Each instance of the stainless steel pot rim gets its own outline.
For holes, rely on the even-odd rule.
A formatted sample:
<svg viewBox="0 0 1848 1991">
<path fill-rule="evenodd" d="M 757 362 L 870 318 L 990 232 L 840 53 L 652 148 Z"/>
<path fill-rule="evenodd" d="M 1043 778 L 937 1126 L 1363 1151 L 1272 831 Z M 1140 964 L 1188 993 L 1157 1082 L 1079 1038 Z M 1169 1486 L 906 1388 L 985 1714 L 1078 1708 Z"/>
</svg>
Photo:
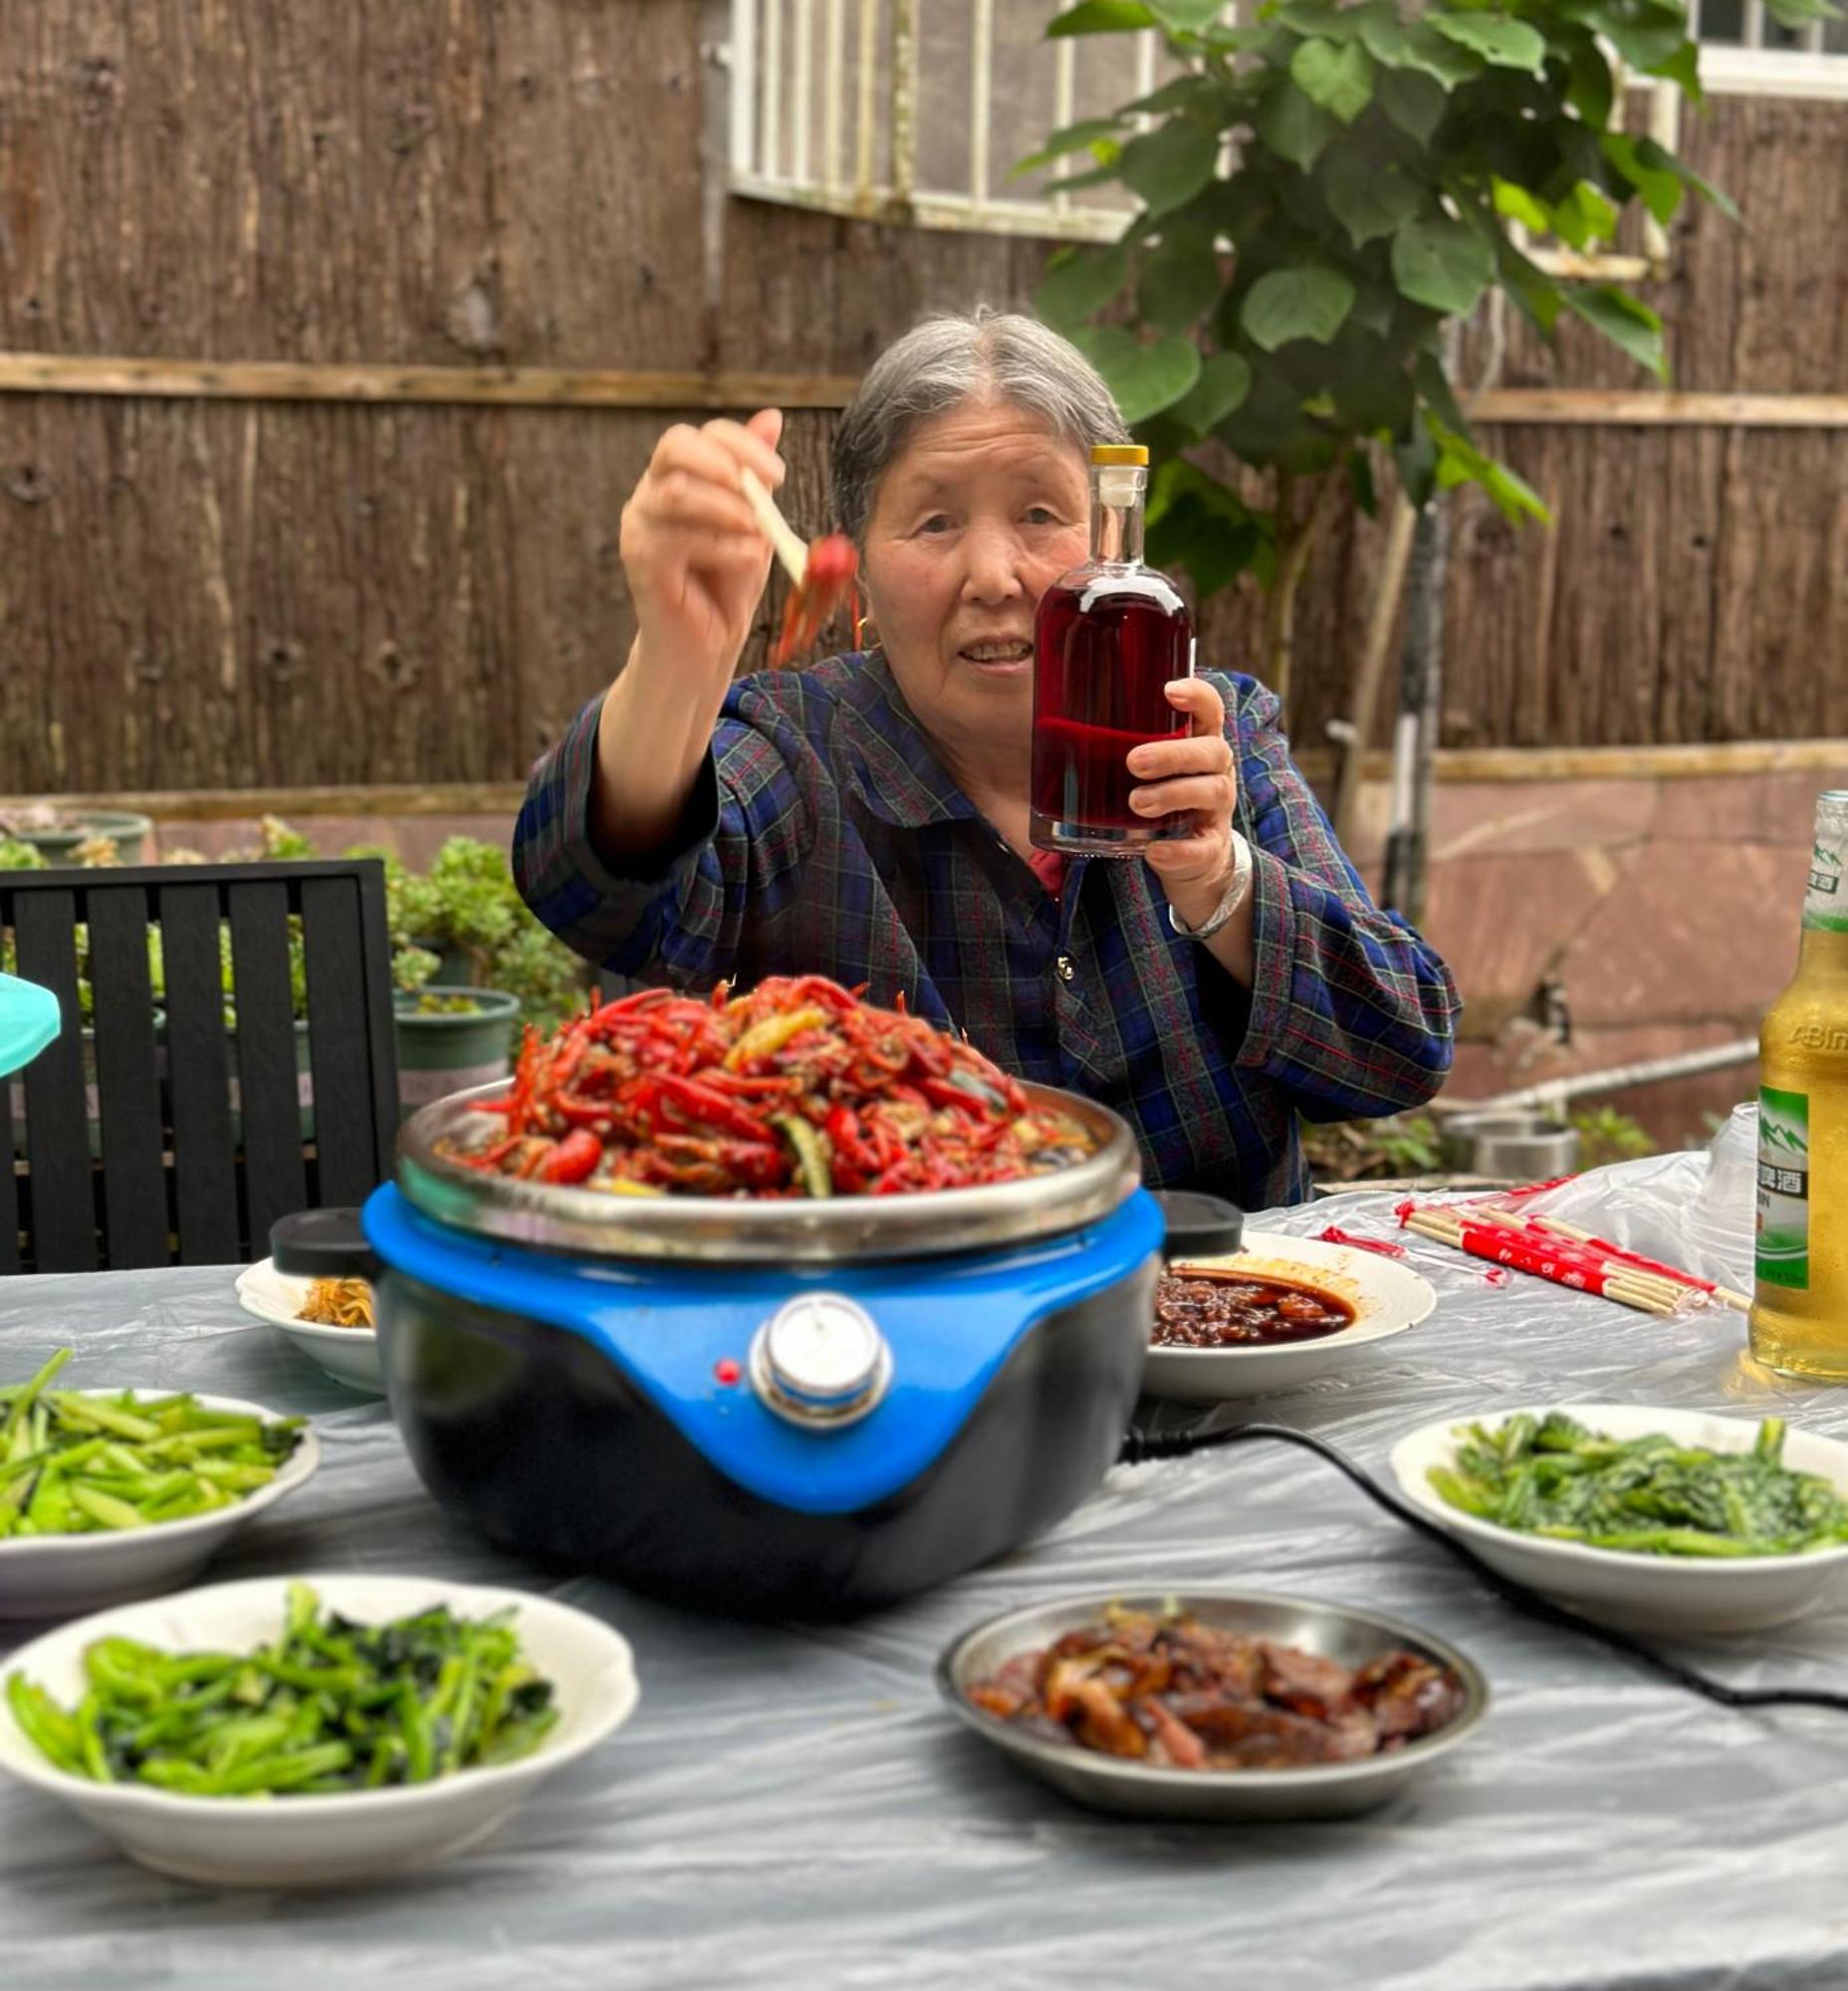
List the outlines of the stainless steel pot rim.
<svg viewBox="0 0 1848 1991">
<path fill-rule="evenodd" d="M 719 1263 L 833 1263 L 917 1257 L 994 1248 L 1061 1234 L 1110 1217 L 1138 1187 L 1141 1168 L 1129 1126 L 1111 1110 L 1079 1095 L 1029 1083 L 1029 1099 L 1071 1115 L 1095 1134 L 1097 1151 L 1072 1167 L 1012 1183 L 898 1196 L 780 1201 L 678 1197 L 631 1197 L 526 1182 L 467 1168 L 436 1153 L 437 1143 L 458 1128 L 478 1101 L 505 1096 L 505 1079 L 455 1094 L 419 1110 L 399 1129 L 397 1185 L 423 1215 L 460 1230 L 523 1245 L 589 1256 Z"/>
<path fill-rule="evenodd" d="M 943 1649 L 934 1670 L 939 1691 L 951 1709 L 979 1735 L 1009 1751 L 1055 1766 L 1072 1775 L 1179 1792 L 1215 1788 L 1283 1792 L 1347 1785 L 1401 1773 L 1454 1747 L 1485 1718 L 1490 1704 L 1490 1687 L 1481 1667 L 1450 1643 L 1419 1626 L 1372 1610 L 1298 1596 L 1209 1586 L 1180 1592 L 1107 1591 L 1055 1598 L 997 1615 L 961 1632 Z M 1059 1635 L 1040 1621 L 1053 1620 L 1062 1631 L 1094 1623 L 1110 1605 L 1130 1611 L 1162 1612 L 1220 1606 L 1256 1607 L 1326 1619 L 1365 1629 L 1451 1668 L 1464 1684 L 1465 1703 L 1454 1721 L 1396 1751 L 1344 1763 L 1277 1770 L 1196 1770 L 1144 1764 L 1035 1737 L 971 1702 L 965 1691 L 968 1653 L 981 1641 L 998 1638 L 1018 1623 L 1024 1637 L 1011 1651 L 1019 1651 L 1037 1626 L 1040 1637 Z"/>
</svg>

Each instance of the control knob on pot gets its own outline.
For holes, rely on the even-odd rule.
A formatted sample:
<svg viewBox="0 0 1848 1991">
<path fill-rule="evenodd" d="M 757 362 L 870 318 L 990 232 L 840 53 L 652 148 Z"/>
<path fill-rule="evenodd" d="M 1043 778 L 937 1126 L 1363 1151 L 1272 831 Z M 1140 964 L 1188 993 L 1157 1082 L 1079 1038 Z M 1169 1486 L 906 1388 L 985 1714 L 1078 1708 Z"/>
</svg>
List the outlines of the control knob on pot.
<svg viewBox="0 0 1848 1991">
<path fill-rule="evenodd" d="M 862 1418 L 876 1406 L 890 1385 L 892 1364 L 889 1348 L 869 1315 L 854 1301 L 837 1293 L 811 1292 L 791 1299 L 757 1332 L 749 1355 L 753 1387 L 767 1407 L 793 1424 L 838 1428 Z"/>
</svg>

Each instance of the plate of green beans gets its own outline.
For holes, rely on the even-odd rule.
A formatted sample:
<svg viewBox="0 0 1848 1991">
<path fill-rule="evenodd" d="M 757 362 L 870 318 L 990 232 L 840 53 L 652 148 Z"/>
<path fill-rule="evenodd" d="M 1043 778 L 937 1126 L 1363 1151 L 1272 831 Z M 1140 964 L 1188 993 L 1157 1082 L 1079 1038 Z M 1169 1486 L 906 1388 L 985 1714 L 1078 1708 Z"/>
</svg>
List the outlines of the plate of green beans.
<svg viewBox="0 0 1848 1991">
<path fill-rule="evenodd" d="M 0 1770 L 69 1806 L 130 1858 L 171 1877 L 219 1886 L 319 1887 L 382 1881 L 468 1848 L 499 1826 L 540 1783 L 595 1746 L 630 1717 L 639 1696 L 629 1645 L 600 1618 L 541 1595 L 415 1577 L 327 1573 L 217 1584 L 99 1613 L 37 1639 L 0 1665 Z"/>
<path fill-rule="evenodd" d="M 303 1419 L 277 1417 L 256 1404 L 216 1396 L 66 1388 L 63 1382 L 74 1351 L 64 1348 L 30 1378 L 0 1386 L 0 1619 L 42 1618 L 90 1611 L 182 1585 L 261 1512 L 307 1481 L 319 1464 L 319 1446 Z"/>
</svg>

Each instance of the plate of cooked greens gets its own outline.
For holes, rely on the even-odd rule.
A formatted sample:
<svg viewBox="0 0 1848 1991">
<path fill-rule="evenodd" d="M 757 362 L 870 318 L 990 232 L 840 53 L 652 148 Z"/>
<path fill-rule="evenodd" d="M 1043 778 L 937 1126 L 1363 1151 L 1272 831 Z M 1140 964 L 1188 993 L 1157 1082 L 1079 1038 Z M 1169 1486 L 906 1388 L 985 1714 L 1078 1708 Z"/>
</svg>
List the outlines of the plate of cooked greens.
<svg viewBox="0 0 1848 1991">
<path fill-rule="evenodd" d="M 164 1875 L 211 1885 L 310 1887 L 383 1880 L 460 1852 L 495 1830 L 540 1783 L 601 1741 L 632 1714 L 639 1694 L 628 1643 L 596 1617 L 540 1596 L 403 1576 L 322 1575 L 221 1584 L 95 1615 L 30 1643 L 12 1658 L 0 1698 L 0 1769 L 69 1806 L 129 1858 Z"/>
<path fill-rule="evenodd" d="M 1654 1407 L 1577 1405 L 1513 1410 L 1475 1420 L 1437 1422 L 1407 1436 L 1393 1448 L 1392 1465 L 1402 1490 L 1426 1515 L 1468 1543 L 1492 1567 L 1589 1618 L 1635 1630 L 1691 1634 L 1739 1632 L 1787 1622 L 1839 1594 L 1848 1579 L 1848 1444 L 1789 1427 L 1778 1417 L 1760 1421 Z"/>
<path fill-rule="evenodd" d="M 319 1463 L 319 1446 L 304 1419 L 277 1417 L 259 1405 L 217 1396 L 76 1390 L 57 1387 L 74 1350 L 56 1353 L 34 1377 L 0 1388 L 0 1620 L 67 1615 L 151 1595 L 187 1581 L 261 1513 L 307 1481 Z"/>
</svg>

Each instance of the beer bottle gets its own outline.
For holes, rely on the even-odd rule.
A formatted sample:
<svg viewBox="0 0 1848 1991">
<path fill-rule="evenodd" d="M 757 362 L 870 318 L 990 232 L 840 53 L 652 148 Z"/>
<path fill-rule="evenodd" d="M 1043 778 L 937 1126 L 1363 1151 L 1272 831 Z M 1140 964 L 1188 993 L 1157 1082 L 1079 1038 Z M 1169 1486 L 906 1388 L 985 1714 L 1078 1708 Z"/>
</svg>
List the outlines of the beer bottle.
<svg viewBox="0 0 1848 1991">
<path fill-rule="evenodd" d="M 1848 788 L 1819 795 L 1796 975 L 1767 1012 L 1761 1030 L 1754 1301 L 1749 1320 L 1750 1350 L 1761 1361 L 1780 1372 L 1848 1382 Z"/>
</svg>

